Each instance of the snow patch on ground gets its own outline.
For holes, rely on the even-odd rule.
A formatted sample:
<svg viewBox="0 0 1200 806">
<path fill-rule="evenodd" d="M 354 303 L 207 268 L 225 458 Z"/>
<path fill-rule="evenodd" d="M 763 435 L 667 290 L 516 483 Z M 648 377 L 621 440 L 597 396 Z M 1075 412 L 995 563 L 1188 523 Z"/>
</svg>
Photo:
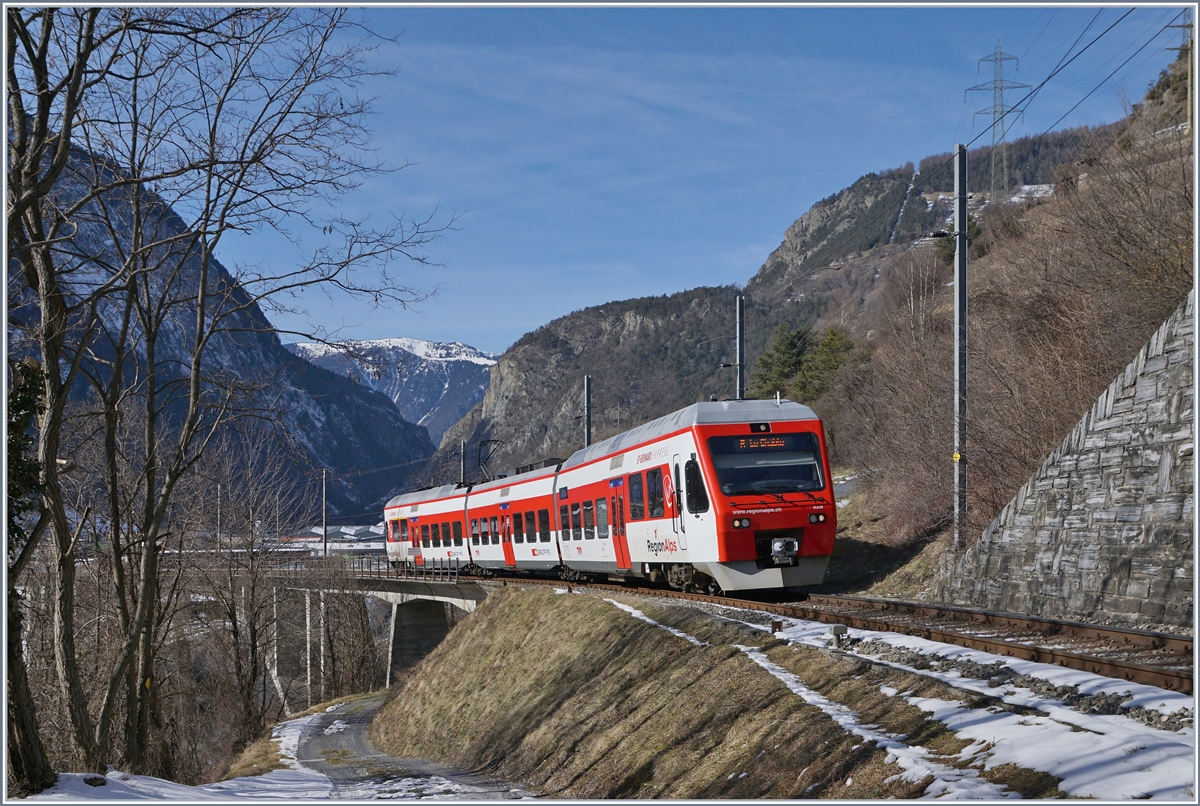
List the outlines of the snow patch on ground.
<svg viewBox="0 0 1200 806">
<path fill-rule="evenodd" d="M 958 738 L 988 745 L 984 769 L 1010 763 L 1045 772 L 1064 779 L 1058 787 L 1069 796 L 1107 800 L 1158 798 L 1195 802 L 1195 727 L 1174 731 L 1158 730 L 1121 714 L 1088 714 L 1015 685 L 992 688 L 986 680 L 967 677 L 953 670 L 920 669 L 863 653 L 863 657 L 909 672 L 938 679 L 954 687 L 985 695 L 1017 710 L 1031 709 L 1040 713 L 1026 717 L 998 707 L 969 709 L 964 703 L 914 697 L 885 686 L 882 690 L 887 696 L 900 696 L 953 729 Z M 1056 686 L 1071 686 L 1083 694 L 1129 694 L 1125 707 L 1140 707 L 1163 714 L 1190 711 L 1195 701 L 1188 695 L 1057 666 L 1001 656 L 911 636 L 850 628 L 845 638 L 881 642 L 942 660 L 966 660 L 983 665 L 1003 663 L 1020 675 L 1042 679 Z M 830 646 L 829 624 L 784 618 L 785 629 L 776 636 L 789 642 L 822 647 Z"/>
<path fill-rule="evenodd" d="M 675 628 L 660 623 L 648 617 L 639 610 L 611 599 L 605 597 L 604 601 L 612 604 L 620 609 L 625 611 L 634 617 L 665 630 L 678 637 L 686 640 L 697 646 L 712 646 L 710 644 L 700 641 L 696 638 Z"/>
<path fill-rule="evenodd" d="M 73 801 L 88 800 L 121 800 L 224 801 L 240 799 L 273 799 L 287 801 L 302 799 L 323 799 L 332 797 L 335 788 L 327 776 L 301 766 L 296 757 L 300 737 L 306 727 L 319 715 L 315 714 L 279 724 L 272 731 L 272 739 L 278 741 L 281 759 L 290 769 L 272 771 L 260 776 L 243 777 L 194 787 L 150 777 L 110 770 L 102 786 L 89 785 L 86 780 L 96 781 L 100 776 L 75 773 L 62 773 L 54 786 L 28 799 Z"/>
<path fill-rule="evenodd" d="M 972 709 L 962 702 L 916 697 L 886 685 L 879 690 L 888 697 L 899 697 L 926 712 L 972 744 L 958 754 L 985 770 L 1008 763 L 1061 777 L 1060 789 L 1069 797 L 1121 800 L 1152 798 L 1195 802 L 1195 725 L 1174 731 L 1157 729 L 1122 714 L 1087 714 L 1056 700 L 1013 685 L 991 687 L 987 680 L 967 677 L 955 670 L 944 671 L 901 664 L 862 652 L 862 657 L 911 673 L 930 677 L 1012 707 L 1014 713 L 998 706 Z M 982 665 L 1003 663 L 1019 674 L 1074 688 L 1084 694 L 1122 694 L 1125 708 L 1139 707 L 1162 714 L 1192 713 L 1194 699 L 1188 695 L 1047 664 L 1015 659 L 905 635 L 850 628 L 843 640 L 874 641 L 912 650 L 932 659 L 969 661 Z M 765 658 L 758 649 L 736 646 L 809 703 L 823 710 L 847 730 L 869 740 L 888 753 L 888 762 L 899 764 L 914 781 L 929 773 L 936 778 L 925 793 L 931 798 L 985 798 L 1012 797 L 1016 794 L 980 778 L 977 769 L 961 770 L 930 760 L 926 748 L 910 746 L 873 726 L 860 724 L 854 712 L 806 687 L 798 678 Z M 794 644 L 826 648 L 832 643 L 828 624 L 784 617 L 784 629 L 775 636 Z M 653 620 L 631 607 L 605 599 L 634 616 L 699 644 L 697 639 Z M 744 620 L 745 625 L 767 632 L 770 627 Z"/>
<path fill-rule="evenodd" d="M 979 771 L 971 768 L 959 769 L 933 760 L 929 751 L 924 747 L 906 745 L 898 736 L 861 723 L 856 713 L 845 706 L 831 701 L 803 684 L 798 677 L 768 660 L 758 648 L 734 645 L 753 661 L 782 682 L 791 691 L 807 703 L 820 709 L 846 731 L 874 743 L 879 749 L 887 752 L 886 762 L 897 764 L 903 771 L 887 781 L 899 779 L 916 783 L 930 775 L 935 779 L 926 789 L 925 796 L 950 799 L 976 799 L 1019 798 L 1019 794 L 982 778 Z"/>
<path fill-rule="evenodd" d="M 358 800 L 379 799 L 413 799 L 454 800 L 458 801 L 471 800 L 473 789 L 438 776 L 427 777 L 406 777 L 364 782 L 352 788 L 339 791 L 339 798 Z"/>
</svg>

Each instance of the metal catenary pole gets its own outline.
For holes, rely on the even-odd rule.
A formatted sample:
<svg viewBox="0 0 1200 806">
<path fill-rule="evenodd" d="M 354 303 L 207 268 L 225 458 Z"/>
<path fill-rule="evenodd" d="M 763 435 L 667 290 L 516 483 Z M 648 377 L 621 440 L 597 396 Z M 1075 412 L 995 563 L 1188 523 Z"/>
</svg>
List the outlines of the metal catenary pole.
<svg viewBox="0 0 1200 806">
<path fill-rule="evenodd" d="M 745 396 L 744 354 L 744 295 L 738 294 L 736 300 L 736 400 L 744 400 Z"/>
<path fill-rule="evenodd" d="M 324 467 L 322 470 L 322 557 L 328 556 L 327 535 L 327 508 L 326 481 L 327 471 Z"/>
<path fill-rule="evenodd" d="M 591 427 L 591 379 L 590 375 L 584 375 L 584 427 L 585 447 L 590 446 L 592 440 L 591 437 L 592 432 Z"/>
<path fill-rule="evenodd" d="M 954 289 L 955 334 L 954 339 L 954 494 L 953 547 L 956 553 L 961 547 L 961 532 L 964 526 L 967 503 L 967 319 L 968 296 L 967 291 L 968 214 L 967 207 L 967 145 L 957 143 L 954 161 L 955 196 L 954 201 L 955 272 Z"/>
</svg>

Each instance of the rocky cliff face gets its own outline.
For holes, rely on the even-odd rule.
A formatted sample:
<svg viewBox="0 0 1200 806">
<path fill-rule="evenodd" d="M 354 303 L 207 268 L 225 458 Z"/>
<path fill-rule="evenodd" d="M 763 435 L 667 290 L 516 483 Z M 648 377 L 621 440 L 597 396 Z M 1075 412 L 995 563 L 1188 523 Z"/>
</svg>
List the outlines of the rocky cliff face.
<svg viewBox="0 0 1200 806">
<path fill-rule="evenodd" d="M 594 442 L 701 399 L 733 397 L 734 371 L 719 365 L 734 361 L 735 288 L 700 288 L 666 297 L 627 300 L 585 309 L 557 319 L 522 338 L 491 367 L 491 382 L 480 404 L 445 433 L 432 473 L 441 480 L 457 480 L 459 440 L 468 441 L 468 478 L 479 478 L 475 446 L 484 439 L 502 440 L 488 466 L 494 472 L 511 472 L 514 467 L 552 457 L 564 457 L 584 444 L 583 376 L 592 376 L 592 437 Z"/>
<path fill-rule="evenodd" d="M 290 352 L 359 386 L 377 391 L 389 398 L 405 419 L 427 429 L 433 442 L 437 444 L 446 430 L 482 400 L 489 384 L 489 370 L 496 362 L 494 356 L 460 343 L 438 343 L 409 338 L 349 341 L 332 346 L 320 343 L 306 342 L 284 345 Z"/>
<path fill-rule="evenodd" d="M 802 278 L 827 267 L 844 257 L 864 252 L 887 243 L 896 227 L 911 184 L 913 170 L 911 165 L 904 168 L 864 176 L 849 187 L 815 204 L 789 227 L 781 244 L 768 257 L 760 270 L 747 284 L 747 291 L 757 298 L 789 299 L 800 292 L 795 286 Z"/>
</svg>

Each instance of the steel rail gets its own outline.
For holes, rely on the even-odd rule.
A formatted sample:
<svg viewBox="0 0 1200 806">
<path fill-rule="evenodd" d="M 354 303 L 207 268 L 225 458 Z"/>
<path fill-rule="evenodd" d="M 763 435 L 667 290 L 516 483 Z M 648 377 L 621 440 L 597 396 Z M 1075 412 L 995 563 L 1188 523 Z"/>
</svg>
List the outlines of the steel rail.
<svg viewBox="0 0 1200 806">
<path fill-rule="evenodd" d="M 808 600 L 815 604 L 828 603 L 834 605 L 844 604 L 865 609 L 904 612 L 925 616 L 941 616 L 998 626 L 1023 628 L 1051 635 L 1101 639 L 1123 644 L 1190 654 L 1193 647 L 1193 637 L 1152 631 L 1088 624 L 1058 619 L 1036 617 L 1002 611 L 992 611 L 955 606 L 866 597 L 811 595 Z"/>
<path fill-rule="evenodd" d="M 733 599 L 726 597 L 658 589 L 632 589 L 627 586 L 596 583 L 565 583 L 561 581 L 507 578 L 490 580 L 496 584 L 527 584 L 581 587 L 701 602 L 760 611 L 832 624 L 843 624 L 860 629 L 916 635 L 929 640 L 985 651 L 998 655 L 1051 664 L 1188 694 L 1193 692 L 1193 675 L 1191 670 L 1180 670 L 1091 656 L 995 638 L 971 635 L 947 630 L 892 623 L 881 619 L 825 611 L 815 607 Z M 959 608 L 964 613 L 985 612 Z M 1097 627 L 1097 631 L 1114 629 Z"/>
</svg>

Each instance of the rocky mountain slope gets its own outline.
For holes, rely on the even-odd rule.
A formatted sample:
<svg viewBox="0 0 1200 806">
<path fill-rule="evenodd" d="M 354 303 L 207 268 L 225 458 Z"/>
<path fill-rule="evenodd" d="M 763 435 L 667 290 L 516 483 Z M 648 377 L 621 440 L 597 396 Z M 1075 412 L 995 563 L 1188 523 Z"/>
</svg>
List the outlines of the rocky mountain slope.
<svg viewBox="0 0 1200 806">
<path fill-rule="evenodd" d="M 595 442 L 663 414 L 701 400 L 731 398 L 734 393 L 734 369 L 725 365 L 735 361 L 736 288 L 699 288 L 667 296 L 618 301 L 581 310 L 555 320 L 521 338 L 491 367 L 491 382 L 480 404 L 447 431 L 427 473 L 438 480 L 455 481 L 459 474 L 459 440 L 467 440 L 468 480 L 481 478 L 475 446 L 482 440 L 501 440 L 488 464 L 492 472 L 511 472 L 514 467 L 552 457 L 564 457 L 584 445 L 583 377 L 592 377 L 592 437 Z M 765 347 L 770 331 L 781 315 L 812 316 L 805 304 L 776 310 L 747 304 L 748 361 Z"/>
<path fill-rule="evenodd" d="M 458 342 L 441 343 L 409 338 L 348 341 L 331 345 L 313 342 L 303 342 L 284 345 L 287 350 L 317 366 L 388 397 L 406 420 L 426 428 L 434 444 L 440 442 L 443 433 L 482 400 L 488 385 L 490 367 L 496 363 L 494 356 Z"/>
<path fill-rule="evenodd" d="M 297 484 L 319 480 L 321 467 L 334 473 L 328 494 L 332 513 L 372 513 L 434 449 L 425 429 L 406 421 L 384 395 L 299 359 L 284 348 L 269 321 L 225 267 L 213 257 L 207 269 L 208 304 L 206 326 L 214 329 L 204 352 L 204 381 L 213 402 L 227 395 L 228 415 L 246 422 L 269 423 L 291 448 L 290 472 Z M 171 245 L 156 249 L 157 268 L 144 272 L 142 293 L 162 313 L 153 342 L 156 383 L 161 390 L 177 389 L 195 339 L 196 299 L 202 269 L 195 251 L 174 255 L 182 247 Z M 115 191 L 104 198 L 104 210 L 94 203 L 82 210 L 74 237 L 60 245 L 57 258 L 62 282 L 70 293 L 82 296 L 105 281 L 114 267 L 119 267 L 133 240 L 131 201 Z M 89 347 L 88 367 L 102 378 L 120 342 L 125 300 L 115 292 L 98 301 L 99 336 Z M 162 244 L 187 244 L 187 226 L 163 200 L 144 192 L 140 201 L 143 230 Z M 23 323 L 36 321 L 32 296 L 10 263 L 8 322 L 10 354 L 36 353 L 25 341 Z M 86 193 L 94 177 L 91 157 L 76 151 L 71 168 L 56 188 L 57 202 L 65 207 Z M 149 341 L 135 318 L 128 341 L 140 373 L 144 374 Z M 393 473 L 344 477 L 356 471 L 400 465 Z M 179 401 L 164 409 L 164 424 L 179 415 Z M 88 394 L 81 380 L 77 395 Z"/>
<path fill-rule="evenodd" d="M 491 369 L 491 383 L 481 402 L 447 432 L 427 474 L 439 481 L 457 480 L 459 440 L 468 442 L 468 478 L 480 476 L 474 465 L 479 440 L 502 440 L 489 466 L 493 473 L 550 457 L 561 457 L 582 446 L 583 374 L 593 376 L 593 440 L 716 394 L 720 399 L 734 396 L 733 369 L 720 365 L 734 362 L 736 288 L 697 288 L 669 296 L 618 301 L 574 312 L 522 337 Z M 746 378 L 778 324 L 840 330 L 863 342 L 867 339 L 887 307 L 882 276 L 921 236 L 945 226 L 950 202 L 924 186 L 936 187 L 935 171 L 917 172 L 911 164 L 888 171 L 865 175 L 849 187 L 817 203 L 788 228 L 782 241 L 746 286 Z M 934 248 L 932 241 L 916 248 Z"/>
</svg>

